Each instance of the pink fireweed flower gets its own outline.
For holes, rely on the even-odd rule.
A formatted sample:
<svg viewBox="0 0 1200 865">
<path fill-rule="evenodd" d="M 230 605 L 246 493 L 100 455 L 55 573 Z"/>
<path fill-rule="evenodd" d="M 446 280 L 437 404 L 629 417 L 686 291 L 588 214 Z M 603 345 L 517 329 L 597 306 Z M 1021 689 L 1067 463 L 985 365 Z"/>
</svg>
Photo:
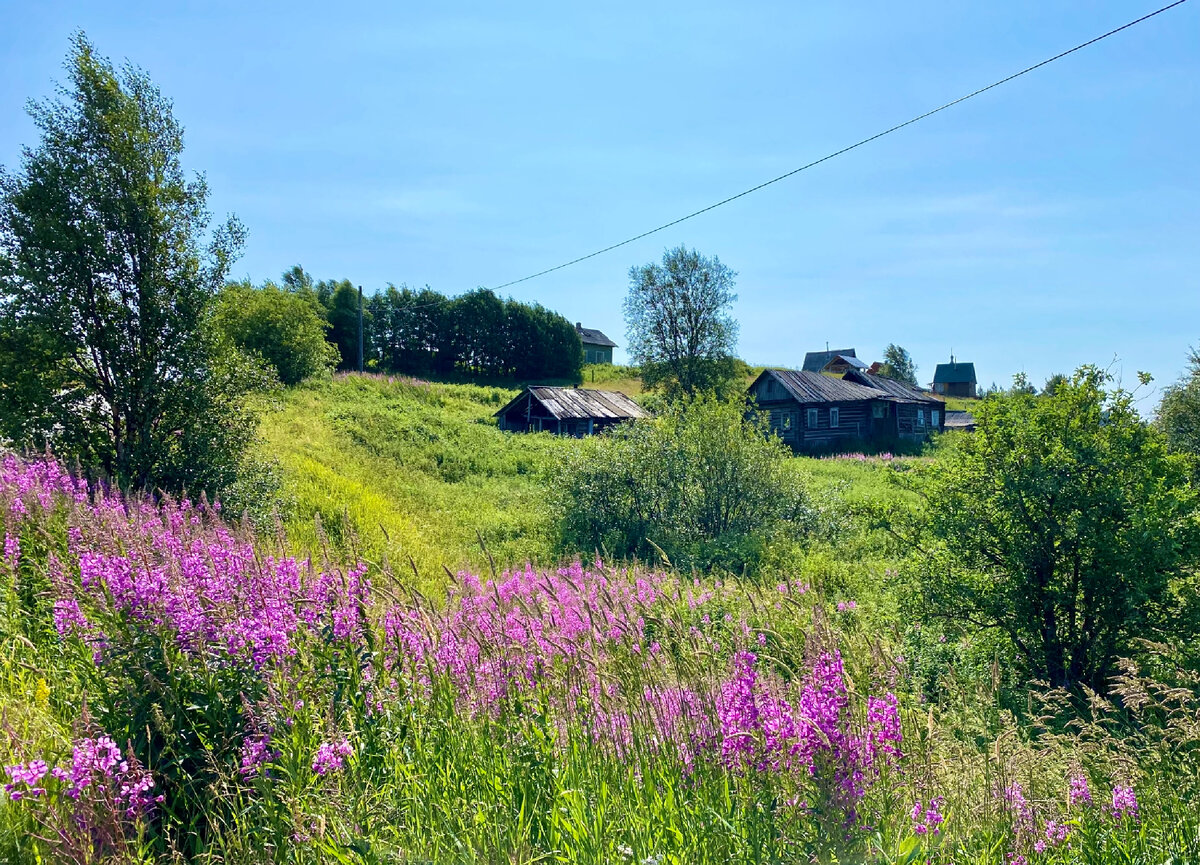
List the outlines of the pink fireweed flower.
<svg viewBox="0 0 1200 865">
<path fill-rule="evenodd" d="M 264 765 L 280 757 L 280 752 L 271 748 L 269 735 L 252 735 L 246 737 L 241 748 L 241 764 L 239 772 L 243 777 L 254 777 L 258 775 Z"/>
<path fill-rule="evenodd" d="M 911 812 L 911 818 L 913 822 L 913 832 L 918 835 L 924 835 L 928 833 L 939 834 L 941 825 L 944 821 L 944 817 L 940 810 L 944 807 L 945 797 L 937 796 L 930 800 L 928 807 L 924 806 L 920 801 L 915 802 Z"/>
<path fill-rule="evenodd" d="M 1074 806 L 1078 805 L 1091 806 L 1093 801 L 1089 785 L 1088 778 L 1083 773 L 1076 773 L 1071 776 L 1069 780 L 1068 801 L 1069 805 Z"/>
<path fill-rule="evenodd" d="M 1115 819 L 1121 819 L 1125 817 L 1131 817 L 1136 821 L 1138 817 L 1138 803 L 1132 785 L 1117 785 L 1112 792 L 1112 814 Z"/>
<path fill-rule="evenodd" d="M 335 743 L 326 742 L 321 744 L 312 761 L 312 769 L 317 775 L 324 776 L 342 769 L 346 759 L 353 755 L 353 749 L 348 740 L 344 738 Z"/>
<path fill-rule="evenodd" d="M 1067 837 L 1069 833 L 1069 826 L 1052 820 L 1047 822 L 1045 829 L 1045 839 L 1051 846 L 1056 846 L 1062 843 Z"/>
</svg>

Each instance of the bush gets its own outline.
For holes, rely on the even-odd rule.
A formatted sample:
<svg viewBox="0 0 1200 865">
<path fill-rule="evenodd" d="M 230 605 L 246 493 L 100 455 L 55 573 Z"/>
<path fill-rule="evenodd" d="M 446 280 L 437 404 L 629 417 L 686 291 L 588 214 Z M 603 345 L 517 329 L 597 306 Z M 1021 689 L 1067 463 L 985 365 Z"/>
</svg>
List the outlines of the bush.
<svg viewBox="0 0 1200 865">
<path fill-rule="evenodd" d="M 956 438 L 917 483 L 929 503 L 925 527 L 936 544 L 924 568 L 926 587 L 936 613 L 963 622 L 999 629 L 1011 639 L 1027 675 L 1061 686 L 1085 684 L 1102 693 L 1119 657 L 1136 652 L 1138 639 L 1188 640 L 1193 622 L 1179 618 L 1170 591 L 1195 561 L 1197 547 L 1196 492 L 1188 483 L 1186 460 L 1168 453 L 1162 436 L 1138 417 L 1129 392 L 1103 390 L 1109 376 L 1096 368 L 1084 367 L 1049 395 L 1039 397 L 1019 391 L 991 397 L 976 410 L 976 434 Z"/>
<path fill-rule="evenodd" d="M 658 419 L 624 425 L 571 455 L 556 481 L 567 547 L 603 549 L 611 556 L 653 558 L 664 552 L 676 566 L 719 567 L 733 571 L 755 568 L 775 536 L 796 537 L 808 529 L 813 519 L 809 499 L 790 463 L 790 451 L 777 437 L 769 436 L 760 418 L 746 415 L 744 404 L 703 396 L 668 407 Z"/>
<path fill-rule="evenodd" d="M 325 333 L 328 327 L 318 307 L 296 294 L 283 290 L 269 282 L 257 289 L 248 283 L 235 283 L 226 286 L 219 298 L 215 322 L 231 342 L 243 350 L 261 357 L 276 373 L 283 384 L 292 386 L 313 375 L 329 372 L 337 363 L 337 349 L 326 340 Z"/>
</svg>

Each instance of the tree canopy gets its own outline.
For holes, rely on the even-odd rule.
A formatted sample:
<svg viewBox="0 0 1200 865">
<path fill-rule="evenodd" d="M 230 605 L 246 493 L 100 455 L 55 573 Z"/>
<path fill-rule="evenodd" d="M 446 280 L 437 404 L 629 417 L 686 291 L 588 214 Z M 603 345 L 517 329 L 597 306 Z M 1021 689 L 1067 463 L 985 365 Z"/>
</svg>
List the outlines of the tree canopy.
<svg viewBox="0 0 1200 865">
<path fill-rule="evenodd" d="M 661 264 L 651 263 L 631 268 L 629 291 L 624 304 L 630 354 L 635 364 L 641 366 L 644 382 L 649 387 L 661 386 L 670 394 L 694 395 L 702 391 L 720 388 L 734 376 L 734 351 L 739 327 L 729 311 L 737 296 L 732 292 L 736 273 L 723 265 L 716 256 L 710 258 L 683 246 L 665 251 Z"/>
<path fill-rule="evenodd" d="M 916 375 L 917 367 L 908 351 L 899 345 L 890 343 L 884 351 L 884 358 L 878 373 L 883 376 L 915 387 L 918 383 Z"/>
<path fill-rule="evenodd" d="M 1200 350 L 1192 349 L 1189 354 L 1187 370 L 1179 380 L 1165 389 L 1157 414 L 1157 424 L 1166 437 L 1169 446 L 1174 450 L 1200 457 Z"/>
<path fill-rule="evenodd" d="M 1102 690 L 1119 655 L 1134 652 L 1136 638 L 1166 636 L 1182 625 L 1168 608 L 1170 583 L 1194 562 L 1197 548 L 1196 494 L 1187 481 L 1186 461 L 1169 454 L 1161 435 L 1137 416 L 1129 392 L 1104 390 L 1109 375 L 1093 367 L 1084 367 L 1046 396 L 1036 396 L 1019 389 L 987 399 L 975 410 L 976 433 L 958 438 L 927 471 L 920 488 L 929 502 L 926 527 L 936 546 L 925 566 L 926 585 L 936 614 L 1001 630 L 1011 639 L 1029 675 L 1059 685 L 1085 684 Z"/>
<path fill-rule="evenodd" d="M 126 64 L 118 73 L 81 34 L 75 37 L 67 64 L 69 84 L 59 88 L 57 98 L 31 105 L 30 112 L 42 138 L 35 148 L 24 148 L 20 170 L 0 177 L 0 433 L 19 446 L 39 449 L 47 445 L 129 485 L 218 490 L 231 484 L 256 427 L 242 397 L 264 384 L 260 369 L 227 344 L 210 324 L 213 299 L 243 241 L 243 229 L 232 218 L 208 234 L 207 187 L 202 176 L 187 177 L 180 162 L 184 136 L 168 102 L 143 71 Z"/>
<path fill-rule="evenodd" d="M 301 292 L 287 291 L 270 282 L 256 288 L 246 281 L 227 285 L 219 295 L 215 320 L 222 333 L 239 348 L 262 359 L 277 375 L 282 384 L 292 385 L 318 373 L 326 373 L 335 366 L 338 359 L 337 349 L 326 340 L 327 323 L 313 293 L 307 299 Z"/>
</svg>

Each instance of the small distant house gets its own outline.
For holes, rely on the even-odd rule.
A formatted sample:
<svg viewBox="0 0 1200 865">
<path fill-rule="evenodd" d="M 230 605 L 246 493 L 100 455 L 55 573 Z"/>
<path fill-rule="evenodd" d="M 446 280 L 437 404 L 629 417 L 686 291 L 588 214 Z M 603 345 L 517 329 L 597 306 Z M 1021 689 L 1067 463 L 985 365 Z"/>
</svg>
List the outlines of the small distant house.
<svg viewBox="0 0 1200 865">
<path fill-rule="evenodd" d="M 903 439 L 921 441 L 931 433 L 944 430 L 944 404 L 939 400 L 906 385 L 853 368 L 840 379 L 813 371 L 766 369 L 751 385 L 749 391 L 760 409 L 768 413 L 771 429 L 796 451 L 823 449 L 846 443 Z"/>
<path fill-rule="evenodd" d="M 541 386 L 530 386 L 496 413 L 499 429 L 517 432 L 531 432 L 546 431 L 578 438 L 596 433 L 616 424 L 633 419 L 650 417 L 649 413 L 625 394 L 611 391 Z"/>
<path fill-rule="evenodd" d="M 975 398 L 977 394 L 977 380 L 973 363 L 967 363 L 957 362 L 953 355 L 949 363 L 937 364 L 932 385 L 933 392 L 941 395 L 949 396 Z"/>
<path fill-rule="evenodd" d="M 618 345 L 597 329 L 585 328 L 577 321 L 576 330 L 583 345 L 584 359 L 585 364 L 613 364 L 613 350 Z"/>
<path fill-rule="evenodd" d="M 806 352 L 801 371 L 808 372 L 820 372 L 836 357 L 840 356 L 844 358 L 856 358 L 855 348 L 810 352 Z"/>
<path fill-rule="evenodd" d="M 837 354 L 819 371 L 827 374 L 842 375 L 853 369 L 866 371 L 870 368 L 864 361 L 860 360 L 853 355 L 849 355 Z"/>
</svg>

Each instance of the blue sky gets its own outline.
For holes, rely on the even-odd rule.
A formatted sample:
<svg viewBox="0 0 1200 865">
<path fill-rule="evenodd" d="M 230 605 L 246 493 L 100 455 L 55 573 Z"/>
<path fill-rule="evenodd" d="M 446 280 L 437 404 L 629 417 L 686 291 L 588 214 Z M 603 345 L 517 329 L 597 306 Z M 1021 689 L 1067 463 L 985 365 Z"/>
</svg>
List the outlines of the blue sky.
<svg viewBox="0 0 1200 865">
<path fill-rule="evenodd" d="M 84 29 L 103 55 L 140 64 L 171 99 L 187 131 L 185 164 L 208 175 L 214 214 L 236 213 L 250 233 L 234 275 L 266 280 L 298 262 L 317 277 L 349 278 L 370 291 L 393 281 L 452 293 L 507 282 L 613 243 L 771 178 L 1162 6 L 1153 2 L 921 2 L 504 4 L 414 3 L 31 3 L 0 0 L 0 163 L 12 168 L 35 135 L 23 104 L 52 92 L 74 29 Z M 1110 365 L 1130 383 L 1142 368 L 1161 386 L 1179 376 L 1188 347 L 1200 341 L 1200 2 L 1188 4 L 944 113 L 691 221 L 574 267 L 502 291 L 549 307 L 625 342 L 621 308 L 630 269 L 681 243 L 715 256 L 738 272 L 739 353 L 750 362 L 798 366 L 806 349 L 852 346 L 872 360 L 892 341 L 910 349 L 924 381 L 950 353 L 974 362 L 984 385 L 1023 370 L 1036 382 L 1085 362 Z"/>
</svg>

